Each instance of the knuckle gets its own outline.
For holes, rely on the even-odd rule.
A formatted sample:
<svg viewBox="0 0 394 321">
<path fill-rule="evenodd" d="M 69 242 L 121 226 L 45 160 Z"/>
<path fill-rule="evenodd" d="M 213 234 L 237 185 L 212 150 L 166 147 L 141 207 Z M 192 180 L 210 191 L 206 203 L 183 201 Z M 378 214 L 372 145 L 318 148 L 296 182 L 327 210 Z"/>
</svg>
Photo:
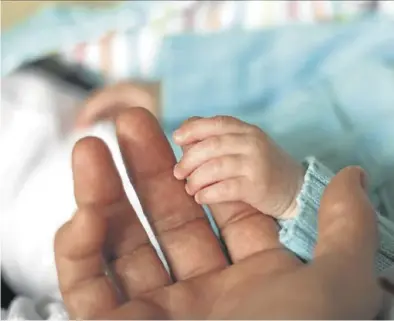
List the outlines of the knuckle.
<svg viewBox="0 0 394 321">
<path fill-rule="evenodd" d="M 269 137 L 263 132 L 261 130 L 260 134 L 256 135 L 251 135 L 249 138 L 249 151 L 259 157 L 265 157 L 263 156 L 268 154 L 267 153 L 271 146 Z"/>
<path fill-rule="evenodd" d="M 190 146 L 188 150 L 186 151 L 185 151 L 177 165 L 178 168 L 184 169 L 188 167 L 190 163 L 195 157 L 195 155 L 199 153 L 199 151 L 202 146 L 202 144 L 197 144 Z"/>
<path fill-rule="evenodd" d="M 216 160 L 211 164 L 211 167 L 212 175 L 214 175 L 222 171 L 225 165 L 224 159 L 220 158 Z"/>
<path fill-rule="evenodd" d="M 237 180 L 234 180 L 230 181 L 226 181 L 223 185 L 222 183 L 219 192 L 220 194 L 224 196 L 235 195 L 237 192 L 239 188 L 239 183 Z"/>
<path fill-rule="evenodd" d="M 258 137 L 253 135 L 250 135 L 245 137 L 245 145 L 248 153 L 251 154 L 256 154 L 259 150 L 261 148 L 260 144 L 261 145 Z"/>
<path fill-rule="evenodd" d="M 256 173 L 256 167 L 255 162 L 249 159 L 245 160 L 241 160 L 241 164 L 240 164 L 242 172 L 243 172 L 245 177 L 250 181 L 253 181 L 255 177 Z"/>
<path fill-rule="evenodd" d="M 221 142 L 222 142 L 220 137 L 213 137 L 211 138 L 210 138 L 208 142 L 207 141 L 208 147 L 211 150 L 216 150 L 220 148 L 221 144 Z"/>
<path fill-rule="evenodd" d="M 227 116 L 220 115 L 212 117 L 212 121 L 214 122 L 215 127 L 221 128 L 233 117 Z"/>
<path fill-rule="evenodd" d="M 226 182 L 227 183 L 223 183 L 218 186 L 217 193 L 220 197 L 223 196 L 227 195 L 228 194 L 229 186 L 227 185 L 230 185 Z"/>
</svg>

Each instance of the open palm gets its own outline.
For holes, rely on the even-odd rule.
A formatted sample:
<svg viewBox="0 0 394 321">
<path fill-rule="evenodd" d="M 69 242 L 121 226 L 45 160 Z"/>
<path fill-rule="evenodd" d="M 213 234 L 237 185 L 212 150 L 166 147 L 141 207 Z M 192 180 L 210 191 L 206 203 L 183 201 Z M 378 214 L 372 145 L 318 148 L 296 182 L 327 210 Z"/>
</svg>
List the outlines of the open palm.
<svg viewBox="0 0 394 321">
<path fill-rule="evenodd" d="M 171 269 L 171 277 L 166 271 L 127 198 L 109 151 L 103 142 L 95 138 L 85 138 L 76 145 L 73 157 L 73 167 L 76 199 L 79 208 L 75 216 L 58 231 L 55 244 L 56 260 L 61 291 L 69 313 L 73 318 L 92 319 L 151 319 L 294 318 L 372 317 L 377 308 L 378 292 L 373 279 L 374 229 L 372 210 L 365 197 L 335 208 L 333 215 L 339 217 L 351 207 L 354 214 L 350 221 L 342 218 L 334 224 L 326 219 L 324 232 L 318 246 L 316 263 L 305 267 L 300 260 L 281 245 L 278 238 L 278 227 L 275 220 L 244 205 L 224 204 L 211 209 L 230 257 L 231 265 L 223 253 L 220 243 L 213 233 L 201 207 L 185 191 L 184 184 L 173 177 L 175 158 L 166 138 L 154 117 L 147 111 L 137 108 L 119 116 L 116 123 L 118 139 L 128 173 Z M 354 296 L 345 299 L 348 304 L 357 303 L 361 307 L 356 315 L 347 312 L 345 303 L 336 304 L 338 287 L 331 281 L 339 276 L 332 271 L 338 269 L 365 266 L 359 274 L 351 277 L 346 273 L 339 279 L 345 289 L 340 291 L 341 297 L 350 292 Z M 341 202 L 358 173 L 356 169 L 351 169 L 342 175 L 342 182 L 336 183 L 335 196 Z M 347 254 L 348 246 L 360 248 L 360 254 Z M 354 221 L 361 223 L 359 230 L 353 231 Z M 349 229 L 346 238 L 342 237 L 344 227 Z M 310 306 L 312 300 L 318 302 L 317 307 Z M 352 260 L 346 260 L 346 255 L 352 255 Z"/>
</svg>

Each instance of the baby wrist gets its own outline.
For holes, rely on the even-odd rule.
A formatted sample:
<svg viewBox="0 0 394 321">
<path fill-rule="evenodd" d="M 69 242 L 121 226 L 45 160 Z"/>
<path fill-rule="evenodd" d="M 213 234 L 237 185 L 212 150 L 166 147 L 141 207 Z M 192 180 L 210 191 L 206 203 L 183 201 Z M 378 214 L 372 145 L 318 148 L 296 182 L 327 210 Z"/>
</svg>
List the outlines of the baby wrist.
<svg viewBox="0 0 394 321">
<path fill-rule="evenodd" d="M 317 215 L 319 208 L 321 199 L 324 191 L 333 176 L 332 172 L 313 157 L 308 157 L 303 163 L 305 170 L 304 178 L 302 186 L 296 200 L 296 213 L 292 219 L 283 219 L 278 221 L 281 227 L 280 234 L 280 240 L 282 244 L 295 253 L 302 259 L 308 261 L 312 259 L 313 251 L 317 238 Z"/>
</svg>

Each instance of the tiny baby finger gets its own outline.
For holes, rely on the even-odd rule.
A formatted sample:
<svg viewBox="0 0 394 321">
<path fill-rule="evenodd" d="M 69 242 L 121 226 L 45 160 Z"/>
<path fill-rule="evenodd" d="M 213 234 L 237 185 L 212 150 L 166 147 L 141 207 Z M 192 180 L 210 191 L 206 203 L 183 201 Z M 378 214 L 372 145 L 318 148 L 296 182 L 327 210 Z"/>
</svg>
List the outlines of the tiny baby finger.
<svg viewBox="0 0 394 321">
<path fill-rule="evenodd" d="M 195 198 L 196 202 L 200 204 L 214 204 L 226 202 L 239 201 L 243 199 L 242 191 L 244 190 L 242 187 L 244 183 L 241 177 L 237 177 L 222 181 L 207 187 L 196 193 Z"/>
<path fill-rule="evenodd" d="M 255 127 L 233 117 L 229 116 L 217 116 L 209 118 L 194 118 L 193 121 L 186 121 L 179 129 L 174 132 L 174 139 L 176 143 L 181 145 L 188 144 L 206 139 L 213 136 L 231 134 L 245 134 L 255 132 Z"/>
<path fill-rule="evenodd" d="M 194 145 L 185 153 L 174 169 L 174 176 L 178 179 L 184 179 L 199 166 L 211 159 L 232 154 L 241 154 L 247 149 L 248 143 L 247 135 L 231 134 L 230 135 L 216 136 L 209 138 Z"/>
<path fill-rule="evenodd" d="M 223 180 L 235 177 L 242 175 L 243 170 L 245 161 L 244 157 L 240 155 L 229 155 L 221 157 L 212 159 L 202 165 L 195 170 L 188 178 L 187 186 L 187 190 L 190 195 L 193 195 L 201 189 L 208 186 Z"/>
</svg>

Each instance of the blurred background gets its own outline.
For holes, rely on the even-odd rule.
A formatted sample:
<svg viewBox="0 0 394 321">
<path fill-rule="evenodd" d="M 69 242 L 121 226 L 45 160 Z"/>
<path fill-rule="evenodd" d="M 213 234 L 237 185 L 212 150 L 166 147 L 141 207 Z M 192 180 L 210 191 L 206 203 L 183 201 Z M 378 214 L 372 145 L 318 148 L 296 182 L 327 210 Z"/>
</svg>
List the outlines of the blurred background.
<svg viewBox="0 0 394 321">
<path fill-rule="evenodd" d="M 44 1 L 11 1 L 2 1 L 1 8 L 2 13 L 1 26 L 3 30 L 11 27 L 21 22 L 25 19 L 27 19 L 44 7 L 59 2 L 50 0 Z M 115 4 L 117 1 L 66 1 L 60 1 L 64 4 L 75 5 L 91 6 L 95 7 L 100 6 L 107 6 Z"/>
<path fill-rule="evenodd" d="M 30 296 L 56 292 L 56 282 L 45 287 L 48 278 L 54 278 L 51 241 L 55 229 L 72 214 L 73 205 L 68 159 L 73 140 L 67 140 L 73 131 L 72 122 L 82 103 L 93 91 L 121 81 L 130 81 L 151 88 L 158 101 L 157 112 L 164 130 L 171 142 L 171 133 L 182 121 L 191 116 L 233 115 L 261 127 L 292 155 L 300 161 L 310 154 L 316 156 L 335 171 L 351 163 L 363 166 L 370 175 L 371 197 L 376 207 L 394 221 L 394 34 L 394 1 L 1 1 L 2 29 L 1 42 L 2 97 L 0 139 L 3 161 L 0 165 L 0 184 L 2 227 L 2 271 L 13 291 L 2 297 L 2 306 L 7 306 L 14 292 Z M 29 230 L 20 226 L 26 223 L 27 208 L 41 214 L 39 222 L 55 220 L 44 237 L 32 245 L 19 244 Z M 49 205 L 42 209 L 43 195 L 67 204 L 57 220 L 53 218 L 53 208 Z M 32 219 L 31 224 L 44 231 L 46 227 Z M 181 152 L 173 145 L 177 158 Z M 2 290 L 7 288 L 2 281 Z"/>
</svg>

